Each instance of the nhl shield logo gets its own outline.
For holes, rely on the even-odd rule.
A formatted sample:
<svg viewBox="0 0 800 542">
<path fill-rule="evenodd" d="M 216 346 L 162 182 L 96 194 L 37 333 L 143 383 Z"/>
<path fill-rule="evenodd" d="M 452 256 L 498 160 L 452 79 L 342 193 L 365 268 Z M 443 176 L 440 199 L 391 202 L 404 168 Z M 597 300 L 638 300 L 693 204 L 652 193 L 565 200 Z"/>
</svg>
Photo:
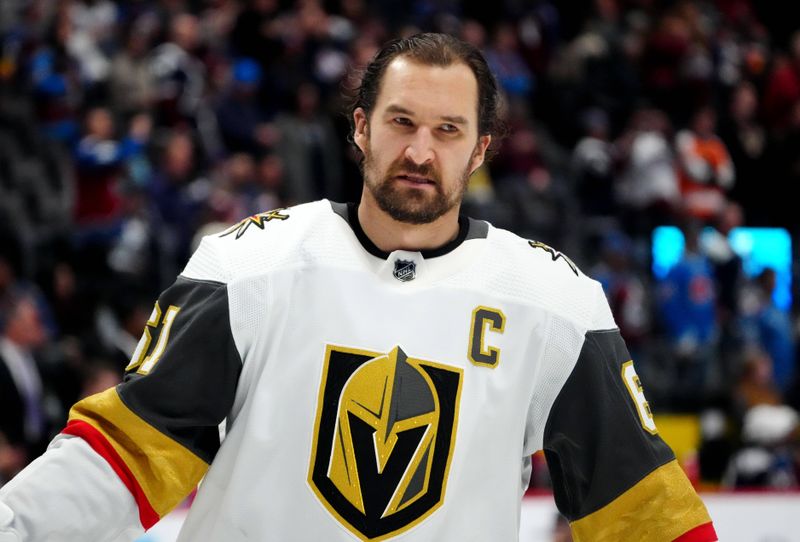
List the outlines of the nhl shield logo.
<svg viewBox="0 0 800 542">
<path fill-rule="evenodd" d="M 334 517 L 363 541 L 376 541 L 400 534 L 427 518 L 443 503 L 449 467 L 455 441 L 462 376 L 462 370 L 433 362 L 409 358 L 399 346 L 388 353 L 379 353 L 328 345 L 318 401 L 313 447 L 309 470 L 309 482 L 316 495 Z"/>
<path fill-rule="evenodd" d="M 409 260 L 403 260 L 397 259 L 395 263 L 393 274 L 395 278 L 403 282 L 414 280 L 416 273 L 416 262 Z"/>
</svg>

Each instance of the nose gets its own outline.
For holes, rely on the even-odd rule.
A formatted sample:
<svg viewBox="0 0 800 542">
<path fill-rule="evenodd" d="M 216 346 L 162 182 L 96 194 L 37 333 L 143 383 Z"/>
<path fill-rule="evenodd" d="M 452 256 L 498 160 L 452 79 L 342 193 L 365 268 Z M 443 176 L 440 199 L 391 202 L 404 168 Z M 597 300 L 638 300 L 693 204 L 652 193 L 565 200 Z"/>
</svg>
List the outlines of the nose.
<svg viewBox="0 0 800 542">
<path fill-rule="evenodd" d="M 433 144 L 433 136 L 429 128 L 423 127 L 419 127 L 413 135 L 405 150 L 405 157 L 415 163 L 420 165 L 433 162 L 435 155 Z"/>
</svg>

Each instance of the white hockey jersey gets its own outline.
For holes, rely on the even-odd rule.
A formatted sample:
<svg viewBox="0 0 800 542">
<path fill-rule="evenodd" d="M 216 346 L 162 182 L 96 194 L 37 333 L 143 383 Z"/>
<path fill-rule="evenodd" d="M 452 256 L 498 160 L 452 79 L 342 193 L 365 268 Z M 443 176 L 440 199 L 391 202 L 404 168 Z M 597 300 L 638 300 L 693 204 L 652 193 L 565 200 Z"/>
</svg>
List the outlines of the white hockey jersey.
<svg viewBox="0 0 800 542">
<path fill-rule="evenodd" d="M 163 517 L 203 479 L 181 534 L 180 541 L 512 541 L 518 538 L 520 500 L 528 482 L 531 454 L 544 448 L 559 509 L 571 522 L 575 540 L 619 541 L 716 540 L 707 512 L 658 434 L 634 369 L 598 283 L 584 276 L 566 257 L 543 244 L 528 241 L 483 222 L 462 218 L 458 239 L 436 251 L 382 253 L 359 227 L 354 206 L 321 201 L 252 216 L 222 234 L 206 237 L 175 284 L 160 296 L 121 385 L 76 404 L 68 425 L 45 455 L 0 491 L 0 540 L 45 541 L 128 540 Z"/>
</svg>

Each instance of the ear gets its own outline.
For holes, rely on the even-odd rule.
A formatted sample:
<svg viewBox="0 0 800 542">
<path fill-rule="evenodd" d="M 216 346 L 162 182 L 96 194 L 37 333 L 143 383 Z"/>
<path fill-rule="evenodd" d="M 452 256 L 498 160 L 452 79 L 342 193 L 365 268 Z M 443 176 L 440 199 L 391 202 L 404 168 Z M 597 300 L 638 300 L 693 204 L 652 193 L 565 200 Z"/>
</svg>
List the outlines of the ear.
<svg viewBox="0 0 800 542">
<path fill-rule="evenodd" d="M 474 173 L 479 167 L 483 164 L 486 152 L 491 142 L 491 136 L 489 135 L 479 136 L 479 139 L 470 162 L 470 174 Z"/>
<path fill-rule="evenodd" d="M 366 113 L 360 106 L 353 111 L 354 127 L 354 131 L 353 136 L 354 142 L 359 149 L 364 153 L 368 142 L 368 121 Z"/>
</svg>

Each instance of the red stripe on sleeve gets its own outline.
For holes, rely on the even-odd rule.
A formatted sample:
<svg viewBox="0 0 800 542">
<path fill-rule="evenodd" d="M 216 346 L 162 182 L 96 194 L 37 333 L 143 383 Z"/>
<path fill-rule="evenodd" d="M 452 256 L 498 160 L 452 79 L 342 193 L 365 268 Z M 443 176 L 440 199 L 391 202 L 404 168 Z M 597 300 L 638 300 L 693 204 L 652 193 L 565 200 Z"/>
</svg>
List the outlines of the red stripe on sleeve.
<svg viewBox="0 0 800 542">
<path fill-rule="evenodd" d="M 153 526 L 160 518 L 152 507 L 138 482 L 129 468 L 103 434 L 90 424 L 80 420 L 70 420 L 61 433 L 79 437 L 85 440 L 97 454 L 105 459 L 134 497 L 139 509 L 140 522 L 146 530 Z"/>
<path fill-rule="evenodd" d="M 718 538 L 712 523 L 710 522 L 698 526 L 685 533 L 672 542 L 714 542 L 718 540 Z"/>
</svg>

